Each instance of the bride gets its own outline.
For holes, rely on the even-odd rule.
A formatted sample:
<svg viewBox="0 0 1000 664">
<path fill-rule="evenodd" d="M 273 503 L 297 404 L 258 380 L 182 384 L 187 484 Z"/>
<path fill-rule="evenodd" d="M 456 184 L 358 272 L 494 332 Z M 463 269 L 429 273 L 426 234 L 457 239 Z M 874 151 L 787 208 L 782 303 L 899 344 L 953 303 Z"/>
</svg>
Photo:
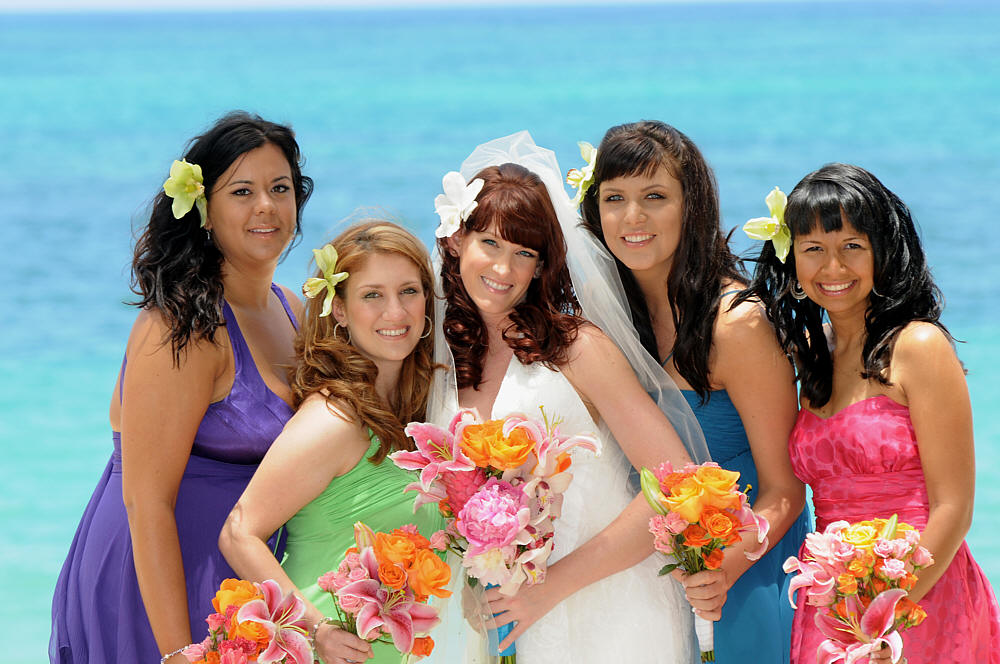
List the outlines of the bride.
<svg viewBox="0 0 1000 664">
<path fill-rule="evenodd" d="M 599 432 L 604 444 L 600 458 L 584 452 L 573 456 L 573 480 L 564 496 L 562 514 L 555 524 L 554 548 L 544 583 L 523 587 L 509 598 L 494 588 L 484 594 L 497 625 L 514 624 L 513 630 L 500 644 L 501 651 L 515 641 L 520 664 L 571 662 L 690 662 L 694 656 L 691 610 L 678 583 L 656 574 L 663 562 L 655 557 L 647 524 L 652 513 L 629 479 L 630 469 L 671 461 L 674 465 L 708 459 L 703 437 L 674 385 L 657 384 L 664 374 L 642 364 L 643 354 L 613 289 L 620 286 L 608 253 L 579 229 L 553 153 L 535 146 L 526 131 L 479 146 L 463 165 L 462 173 L 445 176 L 446 193 L 435 201 L 443 222 L 437 233 L 444 306 L 443 333 L 438 335 L 436 360 L 452 364 L 452 371 L 433 385 L 428 418 L 444 425 L 459 406 L 476 408 L 485 419 L 517 412 L 561 418 L 562 433 Z M 717 582 L 710 579 L 702 586 L 688 584 L 688 597 L 700 613 L 711 616 L 721 603 Z"/>
</svg>

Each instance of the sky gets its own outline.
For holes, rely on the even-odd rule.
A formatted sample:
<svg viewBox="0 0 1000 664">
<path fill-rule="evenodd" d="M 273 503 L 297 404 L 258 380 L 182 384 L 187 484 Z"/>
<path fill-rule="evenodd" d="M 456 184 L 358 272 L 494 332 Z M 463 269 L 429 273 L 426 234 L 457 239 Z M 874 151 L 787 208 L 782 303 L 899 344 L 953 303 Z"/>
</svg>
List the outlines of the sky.
<svg viewBox="0 0 1000 664">
<path fill-rule="evenodd" d="M 628 0 L 626 4 L 611 0 L 508 0 L 0 0 L 0 12 L 27 12 L 112 10 L 121 11 L 175 10 L 262 9 L 328 8 L 405 8 L 450 6 L 519 5 L 650 4 L 664 4 L 668 2 L 700 2 L 705 0 Z M 722 0 L 732 2 L 750 0 Z"/>
</svg>

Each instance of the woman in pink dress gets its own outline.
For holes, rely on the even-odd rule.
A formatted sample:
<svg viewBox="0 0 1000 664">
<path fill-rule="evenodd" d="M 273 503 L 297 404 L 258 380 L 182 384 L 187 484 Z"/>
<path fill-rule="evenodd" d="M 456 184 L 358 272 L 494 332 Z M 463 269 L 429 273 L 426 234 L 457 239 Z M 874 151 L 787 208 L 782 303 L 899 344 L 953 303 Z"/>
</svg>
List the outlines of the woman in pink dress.
<svg viewBox="0 0 1000 664">
<path fill-rule="evenodd" d="M 835 520 L 856 521 L 895 514 L 922 531 L 921 543 L 931 551 L 936 563 L 921 572 L 909 595 L 928 613 L 922 624 L 901 632 L 909 664 L 953 662 L 1000 662 L 1000 614 L 992 588 L 963 541 L 972 519 L 975 476 L 972 413 L 962 365 L 955 354 L 951 336 L 940 322 L 941 298 L 929 270 L 907 206 L 870 173 L 854 166 L 832 163 L 806 176 L 789 195 L 782 224 L 787 224 L 762 251 L 751 288 L 743 297 L 756 296 L 764 300 L 783 346 L 795 357 L 801 386 L 801 409 L 788 445 L 796 475 L 812 487 L 818 531 Z M 824 638 L 814 623 L 815 609 L 800 598 L 792 630 L 791 662 L 812 663 Z M 782 206 L 780 191 L 769 202 L 773 213 Z M 884 651 L 871 661 L 887 661 Z"/>
</svg>

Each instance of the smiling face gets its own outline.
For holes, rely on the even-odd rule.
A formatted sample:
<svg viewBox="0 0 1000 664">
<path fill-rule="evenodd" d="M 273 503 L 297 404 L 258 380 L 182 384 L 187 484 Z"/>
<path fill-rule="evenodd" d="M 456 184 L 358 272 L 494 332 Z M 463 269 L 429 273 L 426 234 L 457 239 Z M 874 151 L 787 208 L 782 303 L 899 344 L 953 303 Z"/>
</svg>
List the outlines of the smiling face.
<svg viewBox="0 0 1000 664">
<path fill-rule="evenodd" d="M 291 169 L 283 152 L 275 144 L 267 143 L 247 152 L 235 160 L 219 178 L 209 196 L 207 229 L 211 230 L 214 241 L 229 264 L 252 267 L 261 263 L 274 265 L 296 232 L 296 206 Z"/>
<path fill-rule="evenodd" d="M 870 239 L 866 234 L 856 229 L 845 216 L 840 230 L 826 232 L 818 222 L 810 233 L 797 235 L 793 240 L 793 248 L 797 278 L 809 298 L 832 315 L 848 313 L 863 316 L 868 307 L 874 279 L 874 256 Z"/>
<path fill-rule="evenodd" d="M 680 241 L 683 223 L 684 203 L 682 185 L 667 167 L 661 165 L 651 175 L 643 174 L 616 177 L 599 183 L 598 206 L 603 234 L 610 251 L 632 271 L 662 270 L 668 273 Z"/>
<path fill-rule="evenodd" d="M 343 298 L 337 297 L 334 301 L 333 314 L 338 322 L 348 328 L 352 346 L 374 362 L 400 362 L 412 353 L 425 329 L 426 293 L 421 282 L 421 274 L 417 265 L 406 256 L 395 253 L 374 253 L 369 256 L 360 269 L 354 269 L 345 283 Z"/>
<path fill-rule="evenodd" d="M 486 231 L 467 231 L 450 239 L 449 246 L 458 255 L 461 280 L 469 296 L 484 319 L 505 319 L 523 299 L 533 279 L 538 275 L 541 265 L 538 251 L 503 239 L 492 224 Z"/>
</svg>

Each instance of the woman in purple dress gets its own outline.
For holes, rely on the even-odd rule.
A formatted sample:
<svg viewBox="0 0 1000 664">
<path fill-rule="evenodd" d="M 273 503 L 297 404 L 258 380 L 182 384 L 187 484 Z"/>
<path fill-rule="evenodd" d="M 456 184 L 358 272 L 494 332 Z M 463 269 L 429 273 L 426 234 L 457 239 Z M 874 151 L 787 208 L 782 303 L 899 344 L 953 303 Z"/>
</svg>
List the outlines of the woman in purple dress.
<svg viewBox="0 0 1000 664">
<path fill-rule="evenodd" d="M 270 445 L 292 413 L 285 369 L 292 364 L 299 299 L 272 282 L 275 267 L 300 228 L 300 214 L 312 190 L 312 181 L 301 174 L 299 148 L 290 129 L 241 112 L 228 114 L 191 142 L 183 161 L 175 162 L 163 191 L 154 199 L 150 220 L 136 246 L 132 269 L 140 312 L 132 328 L 110 410 L 115 450 L 85 511 L 56 585 L 49 656 L 53 663 L 184 662 L 178 650 L 202 636 L 214 594 L 223 578 L 234 575 L 217 548 L 218 531 Z"/>
</svg>

